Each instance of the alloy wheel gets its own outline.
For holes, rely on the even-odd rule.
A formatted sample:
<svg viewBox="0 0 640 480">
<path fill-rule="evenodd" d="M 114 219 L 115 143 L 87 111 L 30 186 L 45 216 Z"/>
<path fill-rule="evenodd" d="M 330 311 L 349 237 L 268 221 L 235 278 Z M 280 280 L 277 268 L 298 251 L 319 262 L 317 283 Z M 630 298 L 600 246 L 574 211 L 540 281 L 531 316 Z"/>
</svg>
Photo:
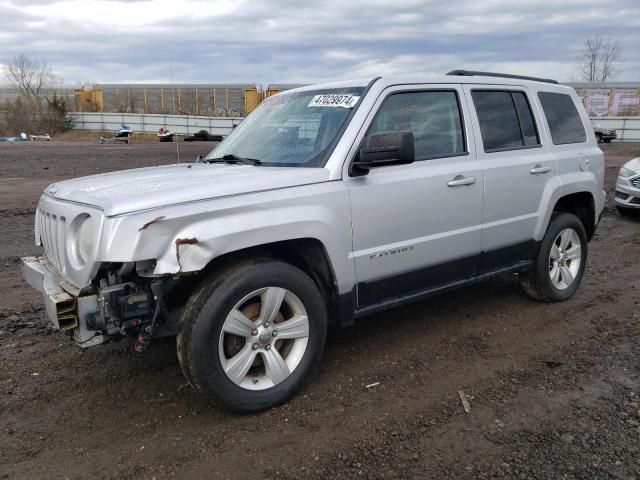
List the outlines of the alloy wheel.
<svg viewBox="0 0 640 480">
<path fill-rule="evenodd" d="M 251 390 L 262 390 L 273 387 L 288 378 L 300 363 L 305 353 L 309 338 L 309 322 L 306 310 L 297 296 L 287 289 L 276 287 L 266 287 L 250 293 L 237 303 L 227 316 L 221 330 L 219 340 L 219 358 L 223 369 L 230 380 L 240 387 Z"/>
<path fill-rule="evenodd" d="M 579 235 L 576 231 L 571 228 L 566 228 L 559 233 L 552 245 L 549 258 L 549 274 L 553 285 L 556 289 L 563 290 L 570 287 L 573 284 L 580 269 L 582 253 L 582 248 Z"/>
</svg>

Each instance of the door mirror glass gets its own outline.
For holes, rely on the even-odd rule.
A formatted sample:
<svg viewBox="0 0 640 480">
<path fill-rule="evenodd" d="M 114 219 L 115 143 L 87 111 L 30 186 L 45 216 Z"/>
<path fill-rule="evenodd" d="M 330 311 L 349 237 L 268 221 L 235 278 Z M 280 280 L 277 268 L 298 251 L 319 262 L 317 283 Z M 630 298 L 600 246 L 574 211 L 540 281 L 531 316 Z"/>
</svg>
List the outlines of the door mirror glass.
<svg viewBox="0 0 640 480">
<path fill-rule="evenodd" d="M 391 165 L 412 163 L 415 159 L 414 137 L 412 131 L 394 131 L 392 132 L 381 132 L 368 135 L 365 139 L 359 153 L 359 159 L 353 163 L 352 170 L 355 175 L 364 175 L 372 168 Z"/>
</svg>

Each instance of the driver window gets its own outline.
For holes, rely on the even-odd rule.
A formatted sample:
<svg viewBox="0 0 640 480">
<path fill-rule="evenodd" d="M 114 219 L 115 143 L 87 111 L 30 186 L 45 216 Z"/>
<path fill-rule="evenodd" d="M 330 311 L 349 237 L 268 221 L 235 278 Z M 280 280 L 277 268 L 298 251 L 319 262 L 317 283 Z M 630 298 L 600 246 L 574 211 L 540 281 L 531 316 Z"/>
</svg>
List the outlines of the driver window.
<svg viewBox="0 0 640 480">
<path fill-rule="evenodd" d="M 386 98 L 368 131 L 368 134 L 392 131 L 412 131 L 414 136 L 416 160 L 421 160 L 456 155 L 465 154 L 466 150 L 460 108 L 456 91 L 424 91 L 422 92 L 406 92 L 393 94 Z"/>
</svg>

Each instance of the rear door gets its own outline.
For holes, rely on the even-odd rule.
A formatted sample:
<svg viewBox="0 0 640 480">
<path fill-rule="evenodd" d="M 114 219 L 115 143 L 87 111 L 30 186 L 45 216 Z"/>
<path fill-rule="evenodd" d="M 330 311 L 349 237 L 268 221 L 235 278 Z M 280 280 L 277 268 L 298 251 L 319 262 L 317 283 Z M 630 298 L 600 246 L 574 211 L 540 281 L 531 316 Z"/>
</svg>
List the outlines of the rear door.
<svg viewBox="0 0 640 480">
<path fill-rule="evenodd" d="M 352 213 L 353 249 L 357 279 L 357 302 L 360 307 L 423 291 L 473 276 L 481 245 L 483 172 L 477 165 L 470 132 L 467 128 L 467 110 L 461 86 L 457 85 L 392 86 L 381 93 L 354 145 L 356 151 L 366 134 L 388 131 L 412 131 L 415 139 L 416 162 L 408 165 L 396 165 L 372 168 L 366 176 L 344 177 L 350 191 Z"/>
<path fill-rule="evenodd" d="M 478 142 L 478 157 L 484 168 L 484 209 L 482 245 L 483 254 L 478 267 L 478 274 L 489 272 L 533 257 L 536 249 L 534 238 L 537 223 L 544 213 L 541 207 L 544 191 L 549 182 L 557 182 L 557 164 L 553 156 L 541 140 L 541 113 L 525 87 L 467 85 L 464 90 L 473 104 L 470 109 Z"/>
</svg>

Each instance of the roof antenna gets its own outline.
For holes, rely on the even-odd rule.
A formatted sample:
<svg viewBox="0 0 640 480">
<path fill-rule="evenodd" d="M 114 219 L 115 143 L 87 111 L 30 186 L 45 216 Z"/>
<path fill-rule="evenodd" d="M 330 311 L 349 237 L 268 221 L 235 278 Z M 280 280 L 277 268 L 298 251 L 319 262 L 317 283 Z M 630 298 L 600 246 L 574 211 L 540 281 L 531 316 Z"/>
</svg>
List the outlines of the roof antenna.
<svg viewBox="0 0 640 480">
<path fill-rule="evenodd" d="M 173 105 L 173 114 L 176 115 L 175 93 L 175 89 L 174 84 L 173 75 L 172 58 L 170 58 L 170 76 L 172 89 Z M 180 161 L 179 142 L 179 141 L 176 137 L 176 145 L 177 163 L 181 163 Z M 175 134 L 174 137 L 175 139 Z"/>
</svg>

